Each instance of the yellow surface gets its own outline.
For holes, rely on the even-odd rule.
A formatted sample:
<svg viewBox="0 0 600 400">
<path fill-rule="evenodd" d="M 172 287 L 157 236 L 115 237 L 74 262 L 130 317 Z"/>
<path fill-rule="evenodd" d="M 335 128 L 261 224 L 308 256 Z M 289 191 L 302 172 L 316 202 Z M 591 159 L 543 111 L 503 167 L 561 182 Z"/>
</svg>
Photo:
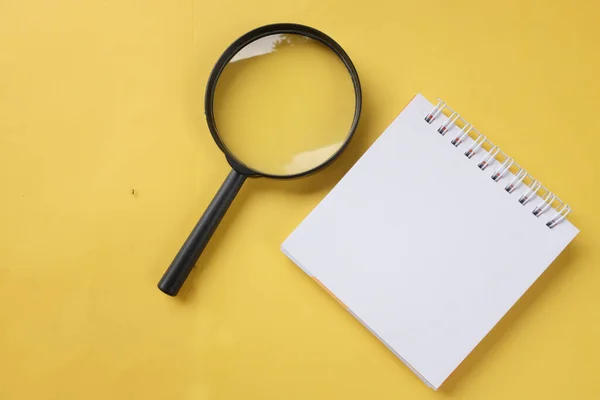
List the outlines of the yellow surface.
<svg viewBox="0 0 600 400">
<path fill-rule="evenodd" d="M 593 2 L 372 1 L 366 2 L 303 0 L 288 3 L 279 1 L 148 1 L 0 0 L 0 399 L 453 399 L 468 400 L 523 399 L 599 399 L 600 343 L 600 235 L 598 131 L 595 117 L 599 109 L 599 6 Z M 436 394 L 424 385 L 332 298 L 279 252 L 280 243 L 419 90 L 431 99 L 440 95 L 573 207 L 572 221 L 582 230 L 578 238 Z M 364 112 L 358 135 L 346 154 L 326 172 L 293 182 L 248 181 L 179 297 L 170 298 L 156 290 L 156 283 L 229 170 L 202 120 L 203 87 L 214 61 L 234 38 L 259 24 L 293 20 L 312 25 L 332 35 L 349 52 L 361 75 L 364 92 Z"/>
<path fill-rule="evenodd" d="M 346 142 L 355 112 L 356 97 L 352 79 L 345 65 L 334 52 L 320 42 L 298 35 L 271 35 L 249 44 L 228 63 L 219 77 L 214 94 L 214 115 L 220 138 L 232 154 L 245 165 L 256 171 L 279 176 L 294 175 L 312 170 L 330 159 Z"/>
</svg>

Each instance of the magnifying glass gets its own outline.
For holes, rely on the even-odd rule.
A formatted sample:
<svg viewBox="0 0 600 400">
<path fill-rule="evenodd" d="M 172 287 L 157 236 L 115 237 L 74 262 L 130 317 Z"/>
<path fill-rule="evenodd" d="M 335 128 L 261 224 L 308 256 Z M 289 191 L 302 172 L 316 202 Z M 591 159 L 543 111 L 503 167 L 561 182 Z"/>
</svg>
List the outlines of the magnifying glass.
<svg viewBox="0 0 600 400">
<path fill-rule="evenodd" d="M 160 290 L 173 297 L 177 294 L 243 183 L 249 177 L 288 179 L 306 176 L 325 167 L 341 154 L 355 132 L 361 111 L 362 96 L 358 74 L 348 55 L 331 37 L 311 27 L 295 24 L 274 24 L 261 27 L 246 33 L 230 45 L 218 60 L 209 77 L 205 94 L 205 111 L 208 127 L 215 142 L 232 168 L 229 174 L 158 284 Z"/>
</svg>

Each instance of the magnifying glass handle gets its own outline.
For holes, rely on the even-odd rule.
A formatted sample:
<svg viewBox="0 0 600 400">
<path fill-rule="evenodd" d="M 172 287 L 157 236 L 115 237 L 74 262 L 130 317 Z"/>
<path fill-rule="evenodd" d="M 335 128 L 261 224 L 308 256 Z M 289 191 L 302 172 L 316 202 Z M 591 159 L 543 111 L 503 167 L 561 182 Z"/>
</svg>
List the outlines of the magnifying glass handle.
<svg viewBox="0 0 600 400">
<path fill-rule="evenodd" d="M 158 284 L 158 288 L 163 292 L 171 296 L 176 296 L 195 264 L 241 187 L 247 177 L 232 169 L 202 216 L 173 260 L 171 264 L 162 277 Z"/>
</svg>

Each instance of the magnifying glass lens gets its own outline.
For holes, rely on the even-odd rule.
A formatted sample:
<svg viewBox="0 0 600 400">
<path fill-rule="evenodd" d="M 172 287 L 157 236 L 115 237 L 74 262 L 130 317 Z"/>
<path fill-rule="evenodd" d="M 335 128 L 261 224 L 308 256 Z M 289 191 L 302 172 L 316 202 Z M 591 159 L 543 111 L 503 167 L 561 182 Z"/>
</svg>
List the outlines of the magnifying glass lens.
<svg viewBox="0 0 600 400">
<path fill-rule="evenodd" d="M 275 34 L 260 38 L 243 47 L 227 64 L 219 77 L 214 94 L 214 117 L 219 137 L 226 148 L 239 162 L 259 173 L 278 176 L 296 175 L 314 169 L 334 156 L 347 140 L 355 112 L 355 91 L 352 79 L 345 65 L 331 49 L 318 41 L 305 36 L 294 34 Z"/>
</svg>

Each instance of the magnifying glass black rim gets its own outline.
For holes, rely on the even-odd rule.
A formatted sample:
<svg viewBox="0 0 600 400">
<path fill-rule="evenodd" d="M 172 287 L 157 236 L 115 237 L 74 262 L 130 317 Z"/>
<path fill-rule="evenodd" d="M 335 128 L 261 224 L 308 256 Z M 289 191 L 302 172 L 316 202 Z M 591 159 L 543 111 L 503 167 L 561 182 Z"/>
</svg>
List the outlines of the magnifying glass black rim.
<svg viewBox="0 0 600 400">
<path fill-rule="evenodd" d="M 226 157 L 232 168 L 242 174 L 249 176 L 262 176 L 277 179 L 288 179 L 306 176 L 324 168 L 336 159 L 347 146 L 353 136 L 358 125 L 362 104 L 362 93 L 358 74 L 350 58 L 340 45 L 327 35 L 320 31 L 308 26 L 291 23 L 279 23 L 259 27 L 245 34 L 232 43 L 224 52 L 218 60 L 212 70 L 207 83 L 205 94 L 205 114 L 208 127 L 214 140 Z M 252 169 L 236 158 L 234 154 L 228 149 L 219 136 L 213 112 L 214 95 L 219 77 L 226 66 L 235 55 L 243 48 L 252 42 L 266 36 L 284 33 L 302 35 L 319 41 L 335 53 L 345 65 L 353 82 L 355 95 L 355 108 L 353 120 L 346 138 L 344 142 L 336 152 L 321 164 L 309 170 L 290 175 L 275 175 Z"/>
</svg>

